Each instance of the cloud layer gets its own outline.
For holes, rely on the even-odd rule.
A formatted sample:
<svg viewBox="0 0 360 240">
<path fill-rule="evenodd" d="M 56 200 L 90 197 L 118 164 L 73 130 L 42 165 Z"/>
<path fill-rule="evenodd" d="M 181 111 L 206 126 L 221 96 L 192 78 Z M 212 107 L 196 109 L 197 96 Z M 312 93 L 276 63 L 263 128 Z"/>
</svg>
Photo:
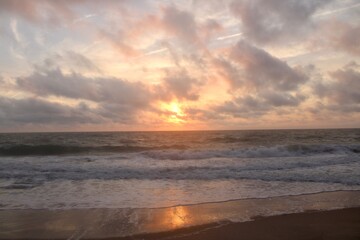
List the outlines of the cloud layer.
<svg viewBox="0 0 360 240">
<path fill-rule="evenodd" d="M 34 1 L 2 0 L 0 4 L 0 47 L 0 116 L 0 131 L 49 129 L 72 129 L 87 125 L 88 130 L 103 128 L 121 130 L 129 128 L 143 130 L 199 129 L 253 128 L 290 127 L 318 127 L 323 119 L 329 119 L 329 126 L 340 127 L 344 120 L 349 126 L 359 127 L 360 117 L 360 66 L 360 25 L 359 4 L 354 0 L 303 0 L 251 0 L 197 1 L 185 0 L 181 4 L 177 1 L 115 1 L 111 0 L 101 1 L 84 0 L 68 1 L 56 1 L 44 0 Z"/>
</svg>

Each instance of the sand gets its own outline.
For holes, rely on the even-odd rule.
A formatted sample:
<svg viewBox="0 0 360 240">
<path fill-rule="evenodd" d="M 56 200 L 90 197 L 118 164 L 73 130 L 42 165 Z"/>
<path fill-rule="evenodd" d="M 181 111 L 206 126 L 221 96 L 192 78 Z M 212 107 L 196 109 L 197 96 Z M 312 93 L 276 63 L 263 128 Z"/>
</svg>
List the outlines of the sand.
<svg viewBox="0 0 360 240">
<path fill-rule="evenodd" d="M 230 240 L 234 239 L 257 240 L 321 240 L 329 239 L 334 240 L 360 240 L 360 208 L 350 208 L 348 209 L 335 210 L 327 211 L 300 213 L 261 218 L 255 219 L 254 221 L 239 223 L 230 223 L 222 225 L 212 224 L 184 229 L 176 230 L 171 232 L 143 235 L 121 238 L 114 238 L 110 240 L 119 240 L 142 239 L 146 240 L 165 239 L 190 240 Z"/>
<path fill-rule="evenodd" d="M 316 239 L 360 239 L 360 191 L 338 191 L 302 195 L 277 197 L 261 199 L 247 199 L 160 208 L 118 209 L 105 208 L 99 209 L 8 209 L 0 210 L 0 239 L 10 239 L 14 240 L 27 239 L 106 239 L 110 240 L 135 239 L 181 239 L 185 240 L 200 239 L 208 240 L 215 239 L 278 239 Z"/>
</svg>

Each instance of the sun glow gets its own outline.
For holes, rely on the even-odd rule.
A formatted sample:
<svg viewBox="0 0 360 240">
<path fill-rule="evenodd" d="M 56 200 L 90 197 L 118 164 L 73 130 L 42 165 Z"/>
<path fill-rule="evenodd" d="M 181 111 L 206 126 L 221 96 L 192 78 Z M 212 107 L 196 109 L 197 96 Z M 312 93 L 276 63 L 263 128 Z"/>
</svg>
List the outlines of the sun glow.
<svg viewBox="0 0 360 240">
<path fill-rule="evenodd" d="M 179 124 L 184 123 L 185 121 L 186 114 L 183 111 L 179 103 L 177 102 L 170 102 L 172 103 L 165 104 L 164 103 L 163 108 L 166 112 L 167 118 L 166 116 L 166 121 L 169 122 Z"/>
<path fill-rule="evenodd" d="M 185 208 L 181 206 L 173 208 L 169 212 L 170 222 L 173 228 L 177 228 L 185 226 L 189 221 L 189 217 L 187 212 Z"/>
</svg>

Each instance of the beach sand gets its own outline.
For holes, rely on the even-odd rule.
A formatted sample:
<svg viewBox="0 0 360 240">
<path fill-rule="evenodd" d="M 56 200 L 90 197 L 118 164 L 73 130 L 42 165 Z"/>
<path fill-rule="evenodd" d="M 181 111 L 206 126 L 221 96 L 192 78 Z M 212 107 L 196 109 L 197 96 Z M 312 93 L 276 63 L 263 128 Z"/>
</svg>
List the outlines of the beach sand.
<svg viewBox="0 0 360 240">
<path fill-rule="evenodd" d="M 254 220 L 254 221 L 238 223 L 230 223 L 221 225 L 215 224 L 211 224 L 161 233 L 135 236 L 122 238 L 113 238 L 110 240 L 119 240 L 142 239 L 148 240 L 163 239 L 192 240 L 230 240 L 234 239 L 257 240 L 328 240 L 360 240 L 360 208 L 350 208 L 348 209 L 335 210 L 327 211 L 300 213 L 260 218 Z"/>
<path fill-rule="evenodd" d="M 248 199 L 159 208 L 116 209 L 16 209 L 0 210 L 0 239 L 70 239 L 109 239 L 113 240 L 140 239 L 181 239 L 185 240 L 238 239 L 250 240 L 255 239 L 287 239 L 291 240 L 304 239 L 329 239 L 333 240 L 360 239 L 360 191 L 338 191 L 292 196 L 288 196 L 259 199 Z"/>
</svg>

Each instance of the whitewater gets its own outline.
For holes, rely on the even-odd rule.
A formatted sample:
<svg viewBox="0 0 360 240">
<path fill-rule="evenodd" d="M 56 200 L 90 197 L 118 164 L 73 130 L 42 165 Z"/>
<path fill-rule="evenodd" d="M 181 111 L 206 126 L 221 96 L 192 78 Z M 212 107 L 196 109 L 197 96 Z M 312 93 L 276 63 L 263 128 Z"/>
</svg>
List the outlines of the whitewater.
<svg viewBox="0 0 360 240">
<path fill-rule="evenodd" d="M 360 190 L 360 129 L 336 129 L 334 130 L 284 130 L 228 131 L 158 132 L 115 132 L 93 133 L 18 133 L 0 135 L 0 209 L 63 209 L 96 208 L 154 208 L 241 199 L 266 198 L 333 191 Z"/>
</svg>

